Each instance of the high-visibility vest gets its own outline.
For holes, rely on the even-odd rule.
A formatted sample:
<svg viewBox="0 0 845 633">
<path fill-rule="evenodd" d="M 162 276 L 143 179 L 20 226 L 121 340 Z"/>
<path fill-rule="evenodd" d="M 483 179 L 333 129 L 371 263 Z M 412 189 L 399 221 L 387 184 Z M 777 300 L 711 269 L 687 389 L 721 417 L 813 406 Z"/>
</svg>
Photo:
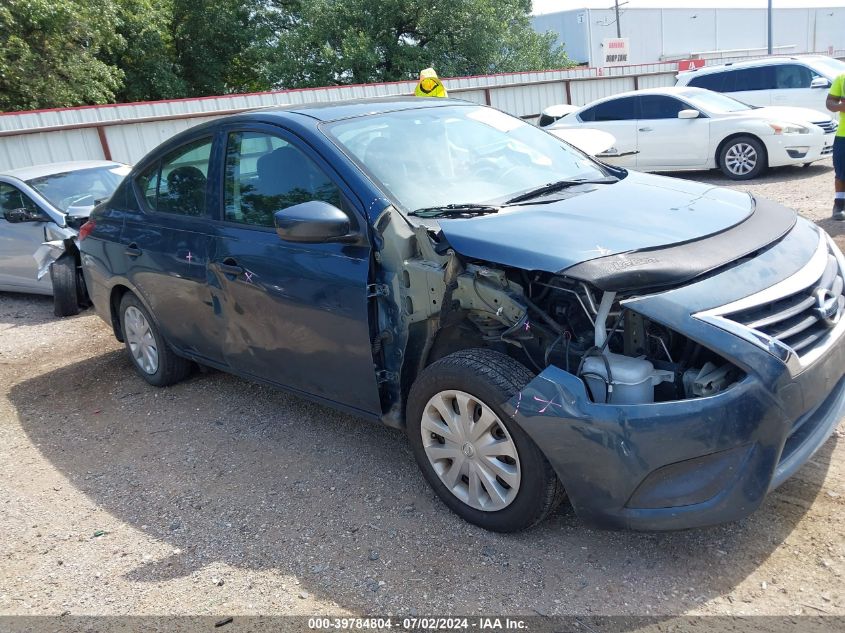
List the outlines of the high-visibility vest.
<svg viewBox="0 0 845 633">
<path fill-rule="evenodd" d="M 417 97 L 448 97 L 447 92 L 433 68 L 429 68 L 421 71 L 419 81 L 414 93 Z"/>
</svg>

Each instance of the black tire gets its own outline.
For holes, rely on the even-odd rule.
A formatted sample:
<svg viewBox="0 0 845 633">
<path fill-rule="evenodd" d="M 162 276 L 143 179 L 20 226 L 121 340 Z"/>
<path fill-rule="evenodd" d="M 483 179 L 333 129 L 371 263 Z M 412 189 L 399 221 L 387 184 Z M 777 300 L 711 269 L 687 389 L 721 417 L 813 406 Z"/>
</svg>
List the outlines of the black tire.
<svg viewBox="0 0 845 633">
<path fill-rule="evenodd" d="M 129 358 L 139 375 L 152 386 L 163 387 L 172 385 L 181 381 L 188 377 L 192 369 L 192 363 L 176 354 L 162 337 L 156 322 L 138 298 L 130 292 L 126 292 L 121 299 L 119 310 L 121 330 Z M 156 369 L 152 374 L 145 371 L 134 357 L 126 327 L 126 313 L 130 307 L 138 310 L 145 318 L 155 343 L 158 360 Z"/>
<path fill-rule="evenodd" d="M 718 156 L 718 163 L 723 173 L 732 180 L 748 180 L 758 177 L 768 168 L 768 160 L 765 146 L 757 138 L 750 136 L 739 136 L 729 140 L 722 145 Z M 733 164 L 732 158 L 736 158 L 736 154 L 744 155 L 750 157 L 753 153 L 754 159 L 753 167 L 746 172 L 740 167 L 733 168 L 729 165 Z M 754 151 L 749 152 L 748 148 Z"/>
<path fill-rule="evenodd" d="M 410 391 L 407 409 L 407 433 L 416 460 L 426 479 L 444 503 L 453 511 L 465 520 L 488 530 L 499 532 L 513 532 L 529 528 L 544 519 L 566 496 L 556 475 L 541 451 L 522 429 L 502 410 L 502 405 L 514 396 L 532 380 L 533 374 L 525 367 L 504 354 L 490 350 L 476 348 L 455 352 L 430 365 L 418 376 Z M 480 400 L 496 414 L 499 424 L 505 427 L 517 451 L 521 474 L 521 479 L 515 498 L 505 508 L 495 511 L 486 511 L 472 507 L 457 497 L 443 483 L 426 455 L 421 429 L 423 414 L 431 398 L 442 392 L 452 390 L 462 391 Z"/>
<path fill-rule="evenodd" d="M 54 315 L 60 317 L 73 316 L 80 312 L 79 298 L 78 269 L 75 258 L 70 254 L 64 254 L 51 264 L 50 270 L 53 292 Z"/>
</svg>

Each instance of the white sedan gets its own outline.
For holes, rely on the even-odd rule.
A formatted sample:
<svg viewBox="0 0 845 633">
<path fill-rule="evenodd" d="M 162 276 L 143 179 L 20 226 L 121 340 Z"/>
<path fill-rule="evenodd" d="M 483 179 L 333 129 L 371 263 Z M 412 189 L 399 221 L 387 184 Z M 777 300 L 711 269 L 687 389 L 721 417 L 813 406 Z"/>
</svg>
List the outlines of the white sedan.
<svg viewBox="0 0 845 633">
<path fill-rule="evenodd" d="M 806 165 L 831 155 L 835 127 L 829 115 L 810 109 L 783 107 L 756 108 L 721 94 L 702 89 L 670 87 L 624 93 L 590 103 L 564 116 L 546 128 L 550 131 L 575 128 L 590 128 L 608 132 L 616 138 L 616 146 L 599 157 L 614 164 L 643 171 L 701 170 L 719 168 L 731 179 L 744 180 L 756 177 L 768 167 L 802 164 Z"/>
</svg>

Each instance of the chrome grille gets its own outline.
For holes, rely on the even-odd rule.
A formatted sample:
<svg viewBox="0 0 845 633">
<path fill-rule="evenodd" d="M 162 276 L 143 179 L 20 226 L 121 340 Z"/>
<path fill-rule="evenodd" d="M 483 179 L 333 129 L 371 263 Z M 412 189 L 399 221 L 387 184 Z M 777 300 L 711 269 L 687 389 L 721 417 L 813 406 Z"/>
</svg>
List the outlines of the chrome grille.
<svg viewBox="0 0 845 633">
<path fill-rule="evenodd" d="M 777 340 L 788 347 L 801 357 L 826 340 L 826 336 L 837 323 L 845 308 L 845 297 L 843 293 L 845 282 L 837 259 L 828 247 L 826 264 L 821 275 L 811 284 L 799 291 L 766 304 L 755 306 L 735 312 L 725 313 L 723 317 Z"/>
<path fill-rule="evenodd" d="M 835 132 L 838 126 L 837 123 L 830 119 L 823 121 L 813 122 L 813 124 L 817 126 L 822 128 L 826 134 Z"/>
</svg>

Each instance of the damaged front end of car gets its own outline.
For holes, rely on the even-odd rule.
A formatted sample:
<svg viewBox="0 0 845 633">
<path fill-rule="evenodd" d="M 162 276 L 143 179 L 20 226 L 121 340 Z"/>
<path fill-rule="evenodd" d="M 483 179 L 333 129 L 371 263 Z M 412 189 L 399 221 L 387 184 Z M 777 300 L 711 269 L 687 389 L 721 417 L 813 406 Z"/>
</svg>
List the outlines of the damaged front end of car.
<svg viewBox="0 0 845 633">
<path fill-rule="evenodd" d="M 708 309 L 747 294 L 749 274 L 764 281 L 787 252 L 793 261 L 781 266 L 780 276 L 797 274 L 823 238 L 805 222 L 796 227 L 794 213 L 772 204 L 742 225 L 696 243 L 631 253 L 605 255 L 553 272 L 496 263 L 458 252 L 445 231 L 410 225 L 389 205 L 376 220 L 376 292 L 372 293 L 374 316 L 378 326 L 372 353 L 380 372 L 385 424 L 403 426 L 404 394 L 422 368 L 459 349 L 485 347 L 507 353 L 537 375 L 507 406 L 514 420 L 529 434 L 555 469 L 577 513 L 598 525 L 642 529 L 670 529 L 706 525 L 742 517 L 755 510 L 768 490 L 784 479 L 785 448 L 801 423 L 812 436 L 801 439 L 801 464 L 831 433 L 845 402 L 842 380 L 845 358 L 835 345 L 812 370 L 824 379 L 828 391 L 803 387 L 809 378 L 793 375 L 782 347 L 763 340 L 755 331 L 745 339 L 703 317 Z"/>
</svg>

